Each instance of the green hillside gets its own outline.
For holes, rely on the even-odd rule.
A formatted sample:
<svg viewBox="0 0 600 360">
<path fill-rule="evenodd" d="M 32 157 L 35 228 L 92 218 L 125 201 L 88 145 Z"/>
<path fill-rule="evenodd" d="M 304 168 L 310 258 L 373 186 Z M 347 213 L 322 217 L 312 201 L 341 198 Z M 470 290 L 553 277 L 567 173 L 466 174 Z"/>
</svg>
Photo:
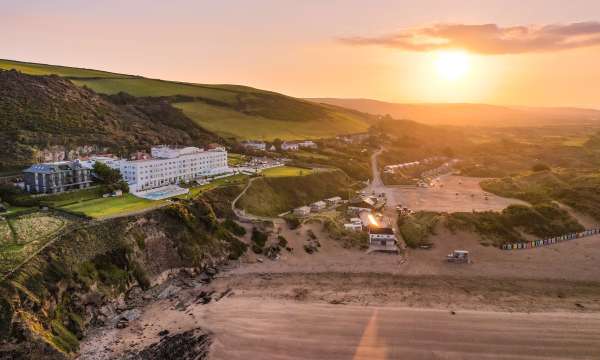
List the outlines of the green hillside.
<svg viewBox="0 0 600 360">
<path fill-rule="evenodd" d="M 204 85 L 160 80 L 88 69 L 0 60 L 0 69 L 14 69 L 27 74 L 36 75 L 56 75 L 67 78 L 80 87 L 84 86 L 102 94 L 115 94 L 121 92 L 140 97 L 172 97 L 169 101 L 179 108 L 197 124 L 222 136 L 243 139 L 253 138 L 271 140 L 275 138 L 290 139 L 326 137 L 340 134 L 366 131 L 370 119 L 369 115 L 329 105 L 317 104 L 272 92 L 236 85 Z"/>
</svg>

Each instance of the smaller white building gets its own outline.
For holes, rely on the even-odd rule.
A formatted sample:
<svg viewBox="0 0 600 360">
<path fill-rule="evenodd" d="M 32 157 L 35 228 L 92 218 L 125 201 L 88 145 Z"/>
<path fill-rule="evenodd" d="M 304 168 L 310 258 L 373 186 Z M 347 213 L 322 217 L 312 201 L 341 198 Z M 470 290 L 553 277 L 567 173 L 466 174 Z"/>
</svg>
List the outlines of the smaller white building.
<svg viewBox="0 0 600 360">
<path fill-rule="evenodd" d="M 311 211 L 311 208 L 307 206 L 302 206 L 293 210 L 293 214 L 297 216 L 303 217 L 309 215 Z"/>
<path fill-rule="evenodd" d="M 248 149 L 252 149 L 256 150 L 265 151 L 266 149 L 266 143 L 261 141 L 244 141 L 240 144 L 242 144 L 242 146 Z"/>
<path fill-rule="evenodd" d="M 84 168 L 89 169 L 93 169 L 95 163 L 98 162 L 102 163 L 115 170 L 120 170 L 120 164 L 122 160 L 118 158 L 109 157 L 105 156 L 93 156 L 86 160 L 75 160 Z"/>
<path fill-rule="evenodd" d="M 371 245 L 384 246 L 386 247 L 391 246 L 395 246 L 396 242 L 396 237 L 394 232 L 391 227 L 381 227 L 369 226 L 369 244 Z"/>
<path fill-rule="evenodd" d="M 295 151 L 299 150 L 299 146 L 298 143 L 287 142 L 283 142 L 281 145 L 281 149 L 284 151 Z"/>
<path fill-rule="evenodd" d="M 327 204 L 323 201 L 318 201 L 316 202 L 315 202 L 310 205 L 310 210 L 314 212 L 318 212 L 326 208 Z"/>
<path fill-rule="evenodd" d="M 317 148 L 317 144 L 314 142 L 310 140 L 306 140 L 297 143 L 298 147 L 303 148 L 310 148 L 315 149 Z"/>
<path fill-rule="evenodd" d="M 336 197 L 330 197 L 332 198 L 325 199 L 325 203 L 326 202 L 328 206 L 335 206 L 342 202 L 342 198 L 338 196 L 334 196 Z"/>
<path fill-rule="evenodd" d="M 362 225 L 358 224 L 359 225 L 351 223 L 345 223 L 344 226 L 345 230 L 358 232 L 362 230 Z"/>
</svg>

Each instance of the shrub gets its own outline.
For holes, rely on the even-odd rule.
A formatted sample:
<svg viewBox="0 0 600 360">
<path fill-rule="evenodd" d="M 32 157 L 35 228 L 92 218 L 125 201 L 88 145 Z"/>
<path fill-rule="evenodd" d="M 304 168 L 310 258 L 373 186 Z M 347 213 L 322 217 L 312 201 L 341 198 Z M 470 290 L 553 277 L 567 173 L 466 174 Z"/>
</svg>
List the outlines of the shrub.
<svg viewBox="0 0 600 360">
<path fill-rule="evenodd" d="M 252 242 L 262 249 L 266 243 L 268 239 L 268 238 L 267 234 L 259 230 L 255 227 L 254 227 L 252 231 L 252 235 L 251 238 Z"/>
<path fill-rule="evenodd" d="M 278 241 L 278 245 L 283 248 L 287 247 L 288 243 L 287 239 L 284 236 L 280 235 L 277 237 Z"/>
<path fill-rule="evenodd" d="M 548 165 L 542 163 L 538 163 L 532 166 L 532 171 L 535 172 L 547 171 L 551 169 L 550 168 Z"/>
<path fill-rule="evenodd" d="M 246 233 L 246 229 L 240 225 L 230 218 L 227 218 L 222 224 L 223 226 L 233 234 L 240 237 L 245 235 Z"/>
</svg>

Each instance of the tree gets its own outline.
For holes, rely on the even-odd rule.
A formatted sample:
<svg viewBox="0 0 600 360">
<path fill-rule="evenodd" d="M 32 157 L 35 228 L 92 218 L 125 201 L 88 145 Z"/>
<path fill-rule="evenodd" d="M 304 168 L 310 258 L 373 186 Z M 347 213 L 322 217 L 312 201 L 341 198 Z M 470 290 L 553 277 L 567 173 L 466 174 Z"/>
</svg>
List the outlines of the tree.
<svg viewBox="0 0 600 360">
<path fill-rule="evenodd" d="M 103 163 L 96 161 L 93 167 L 93 173 L 100 183 L 107 185 L 107 189 L 110 191 L 121 190 L 126 193 L 130 191 L 127 183 L 123 179 L 121 174 L 119 170 L 113 169 Z"/>
<path fill-rule="evenodd" d="M 277 151 L 279 151 L 281 150 L 281 146 L 283 142 L 281 139 L 277 138 L 273 140 L 273 144 L 275 147 Z"/>
<path fill-rule="evenodd" d="M 96 178 L 102 183 L 107 185 L 116 183 L 122 180 L 122 177 L 120 171 L 111 168 L 105 164 L 98 161 L 95 161 L 93 168 L 93 173 Z"/>
</svg>

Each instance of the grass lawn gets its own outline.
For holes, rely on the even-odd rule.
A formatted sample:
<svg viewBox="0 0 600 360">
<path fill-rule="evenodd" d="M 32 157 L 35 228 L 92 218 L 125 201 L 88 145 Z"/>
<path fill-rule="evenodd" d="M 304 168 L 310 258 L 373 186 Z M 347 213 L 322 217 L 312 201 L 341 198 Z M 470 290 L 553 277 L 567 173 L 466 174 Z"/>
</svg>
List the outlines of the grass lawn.
<svg viewBox="0 0 600 360">
<path fill-rule="evenodd" d="M 215 180 L 208 184 L 203 185 L 190 188 L 190 193 L 183 195 L 177 197 L 181 198 L 190 199 L 195 197 L 204 192 L 211 190 L 220 186 L 238 184 L 246 182 L 248 176 L 243 174 L 238 174 L 233 176 L 232 176 Z"/>
<path fill-rule="evenodd" d="M 241 154 L 232 153 L 228 153 L 228 165 L 231 166 L 235 166 L 240 165 L 245 162 L 246 162 L 247 158 L 245 155 Z"/>
<path fill-rule="evenodd" d="M 4 204 L 7 210 L 8 211 L 4 213 L 0 213 L 0 216 L 5 215 L 13 214 L 17 213 L 31 209 L 30 207 L 21 207 L 11 206 L 7 204 Z"/>
<path fill-rule="evenodd" d="M 283 167 L 278 167 L 266 169 L 261 172 L 262 175 L 268 177 L 284 177 L 303 176 L 308 175 L 313 173 L 313 170 L 304 168 L 293 167 L 285 166 L 281 166 Z"/>
<path fill-rule="evenodd" d="M 79 212 L 94 218 L 103 218 L 137 212 L 161 206 L 167 204 L 166 200 L 160 200 L 156 201 L 139 198 L 129 194 L 125 194 L 121 197 L 113 197 L 90 200 L 64 206 L 63 209 L 75 212 Z"/>
<path fill-rule="evenodd" d="M 64 206 L 71 205 L 78 202 L 82 202 L 91 200 L 101 198 L 103 192 L 101 186 L 96 186 L 88 188 L 79 190 L 62 193 L 51 195 L 47 195 L 39 198 L 41 202 L 49 205 L 55 207 L 59 207 Z"/>
</svg>

